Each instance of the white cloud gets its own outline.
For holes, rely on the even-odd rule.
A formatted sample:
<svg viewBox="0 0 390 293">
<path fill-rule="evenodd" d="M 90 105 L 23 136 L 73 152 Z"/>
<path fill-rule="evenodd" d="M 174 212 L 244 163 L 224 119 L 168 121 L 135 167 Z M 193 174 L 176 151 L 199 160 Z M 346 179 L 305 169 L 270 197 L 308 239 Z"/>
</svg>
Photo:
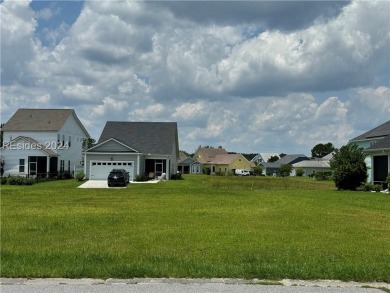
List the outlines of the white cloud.
<svg viewBox="0 0 390 293">
<path fill-rule="evenodd" d="M 42 29 L 53 47 L 42 47 L 36 34 L 38 18 L 55 18 L 55 11 L 43 11 L 37 16 L 26 1 L 5 1 L 0 4 L 1 13 L 2 87 L 1 113 L 6 119 L 19 107 L 74 107 L 93 137 L 97 138 L 106 120 L 155 121 L 177 121 L 179 126 L 180 144 L 183 149 L 191 151 L 198 145 L 222 145 L 233 151 L 308 152 L 316 143 L 329 141 L 337 145 L 342 145 L 361 130 L 374 127 L 371 123 L 381 122 L 389 118 L 390 104 L 388 74 L 390 42 L 388 11 L 390 3 L 386 1 L 354 1 L 345 5 L 341 13 L 335 13 L 333 18 L 317 18 L 323 12 L 319 9 L 300 24 L 296 24 L 290 29 L 267 29 L 266 23 L 274 22 L 273 28 L 287 26 L 288 20 L 279 25 L 269 17 L 264 21 L 245 23 L 243 12 L 232 21 L 220 14 L 215 22 L 209 22 L 210 10 L 205 22 L 202 15 L 189 16 L 191 10 L 179 15 L 186 6 L 177 7 L 172 3 L 153 3 L 137 1 L 87 1 L 76 21 L 71 27 L 61 26 L 54 31 Z M 224 11 L 233 16 L 232 6 Z M 283 17 L 288 14 L 284 6 Z M 255 1 L 248 6 L 259 5 Z M 304 5 L 295 8 L 300 10 Z"/>
</svg>

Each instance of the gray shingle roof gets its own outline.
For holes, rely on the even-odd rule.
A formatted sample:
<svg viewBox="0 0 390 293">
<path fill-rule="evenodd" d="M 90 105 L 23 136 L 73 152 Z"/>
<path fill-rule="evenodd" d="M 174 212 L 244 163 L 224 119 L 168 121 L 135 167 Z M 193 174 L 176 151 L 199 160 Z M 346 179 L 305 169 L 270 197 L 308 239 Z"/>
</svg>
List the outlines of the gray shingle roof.
<svg viewBox="0 0 390 293">
<path fill-rule="evenodd" d="M 390 120 L 378 126 L 373 129 L 366 132 L 358 136 L 351 140 L 352 141 L 368 139 L 377 137 L 381 137 L 385 136 L 390 135 Z"/>
<path fill-rule="evenodd" d="M 301 154 L 293 154 L 291 155 L 287 155 L 280 159 L 274 162 L 269 163 L 269 162 L 260 163 L 265 167 L 270 168 L 279 168 L 281 165 L 286 164 L 293 164 L 304 160 L 308 160 L 308 159 L 305 155 Z"/>
<path fill-rule="evenodd" d="M 56 131 L 60 130 L 70 115 L 74 115 L 75 119 L 88 137 L 90 136 L 79 120 L 74 110 L 72 109 L 35 109 L 19 108 L 15 113 L 4 126 L 2 130 L 5 131 Z"/>
<path fill-rule="evenodd" d="M 175 143 L 178 152 L 178 143 L 177 122 L 130 122 L 108 121 L 105 126 L 99 139 L 98 144 L 113 138 L 142 153 L 148 154 L 171 155 L 174 149 Z"/>
<path fill-rule="evenodd" d="M 368 151 L 373 150 L 390 149 L 390 135 L 388 135 L 388 136 L 382 139 L 373 145 L 366 149 Z"/>
</svg>

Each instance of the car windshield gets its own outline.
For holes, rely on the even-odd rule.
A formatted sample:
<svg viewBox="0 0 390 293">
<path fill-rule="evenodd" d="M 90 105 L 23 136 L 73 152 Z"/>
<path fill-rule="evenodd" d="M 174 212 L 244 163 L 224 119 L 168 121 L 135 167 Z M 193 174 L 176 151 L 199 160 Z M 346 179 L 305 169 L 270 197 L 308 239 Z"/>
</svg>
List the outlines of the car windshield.
<svg viewBox="0 0 390 293">
<path fill-rule="evenodd" d="M 122 176 L 124 175 L 120 172 L 111 172 L 110 175 L 111 177 L 118 176 L 116 177 Z"/>
</svg>

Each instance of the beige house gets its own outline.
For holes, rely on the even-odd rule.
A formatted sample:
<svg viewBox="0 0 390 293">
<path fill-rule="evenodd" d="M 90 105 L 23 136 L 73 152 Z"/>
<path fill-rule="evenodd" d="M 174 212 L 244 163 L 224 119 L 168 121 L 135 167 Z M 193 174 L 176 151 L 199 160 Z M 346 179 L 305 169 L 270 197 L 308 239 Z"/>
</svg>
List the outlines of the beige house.
<svg viewBox="0 0 390 293">
<path fill-rule="evenodd" d="M 241 154 L 229 154 L 225 149 L 221 147 L 215 148 L 210 147 L 204 148 L 199 147 L 194 155 L 194 159 L 201 163 L 206 170 L 208 170 L 207 173 L 212 174 L 218 173 L 225 174 L 229 174 L 234 173 L 234 170 L 239 169 L 244 169 L 251 170 L 251 163 Z"/>
</svg>

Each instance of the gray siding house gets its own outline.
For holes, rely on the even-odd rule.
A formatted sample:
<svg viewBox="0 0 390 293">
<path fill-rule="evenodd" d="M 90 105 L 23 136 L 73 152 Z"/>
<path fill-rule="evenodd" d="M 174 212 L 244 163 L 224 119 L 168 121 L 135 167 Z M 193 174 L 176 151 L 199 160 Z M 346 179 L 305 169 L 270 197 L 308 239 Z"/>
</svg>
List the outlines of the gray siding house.
<svg viewBox="0 0 390 293">
<path fill-rule="evenodd" d="M 128 171 L 130 175 L 130 181 L 133 181 L 139 175 L 151 178 L 157 178 L 165 173 L 168 179 L 177 172 L 179 154 L 177 122 L 128 122 L 108 121 L 105 126 L 101 135 L 96 145 L 85 152 L 85 163 L 84 170 L 87 179 L 94 180 L 105 180 L 112 169 L 124 169 Z"/>
</svg>

